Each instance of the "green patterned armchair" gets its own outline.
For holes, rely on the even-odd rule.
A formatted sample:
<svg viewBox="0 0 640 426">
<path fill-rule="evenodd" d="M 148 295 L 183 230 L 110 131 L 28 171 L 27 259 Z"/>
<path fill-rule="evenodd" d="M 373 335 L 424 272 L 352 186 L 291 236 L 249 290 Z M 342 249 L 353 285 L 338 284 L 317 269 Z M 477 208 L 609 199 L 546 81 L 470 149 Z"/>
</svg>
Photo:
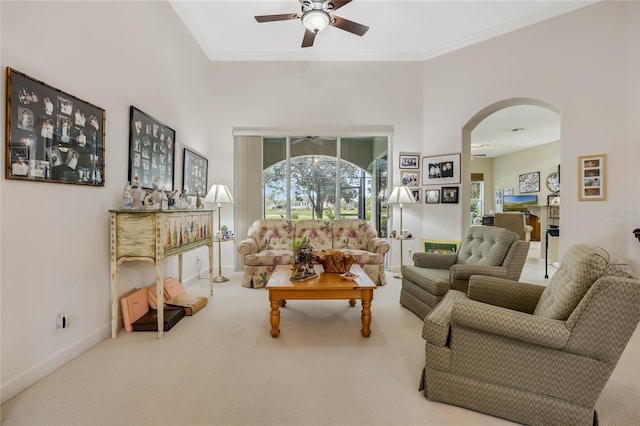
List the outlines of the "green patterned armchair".
<svg viewBox="0 0 640 426">
<path fill-rule="evenodd" d="M 426 341 L 426 361 L 420 385 L 428 399 L 453 404 L 525 424 L 536 425 L 564 424 L 579 425 L 596 424 L 595 403 L 640 320 L 640 280 L 634 277 L 626 263 L 613 260 L 605 250 L 591 245 L 575 245 L 568 250 L 559 269 L 546 287 L 486 276 L 471 276 L 467 294 L 452 289 L 425 319 L 422 336 Z"/>
<path fill-rule="evenodd" d="M 435 307 L 450 289 L 466 292 L 470 275 L 486 275 L 515 280 L 519 280 L 528 252 L 530 243 L 519 239 L 517 234 L 507 229 L 488 226 L 472 226 L 462 242 L 457 254 L 427 253 L 420 252 L 413 255 L 414 265 L 402 265 L 402 287 L 400 295 L 400 304 L 413 312 L 422 319 Z"/>
</svg>

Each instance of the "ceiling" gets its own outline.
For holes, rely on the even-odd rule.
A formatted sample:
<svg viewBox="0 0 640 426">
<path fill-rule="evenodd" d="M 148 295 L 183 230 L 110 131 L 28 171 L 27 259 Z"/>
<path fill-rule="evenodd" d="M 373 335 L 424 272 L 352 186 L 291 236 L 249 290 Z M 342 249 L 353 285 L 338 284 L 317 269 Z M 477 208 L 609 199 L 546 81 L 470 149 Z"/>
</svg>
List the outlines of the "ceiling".
<svg viewBox="0 0 640 426">
<path fill-rule="evenodd" d="M 211 61 L 284 60 L 306 61 L 329 60 L 419 61 L 428 59 L 594 3 L 594 0 L 551 0 L 449 1 L 415 0 L 410 1 L 388 0 L 354 0 L 335 11 L 336 15 L 371 27 L 364 36 L 360 37 L 331 26 L 319 33 L 312 48 L 301 48 L 304 28 L 299 20 L 259 23 L 254 19 L 255 15 L 300 13 L 302 5 L 296 0 L 277 1 L 213 0 L 170 0 L 169 2 Z"/>
<path fill-rule="evenodd" d="M 301 48 L 304 28 L 299 20 L 258 23 L 253 16 L 275 14 L 300 13 L 301 7 L 298 0 L 275 1 L 215 0 L 169 0 L 171 5 L 211 61 L 364 61 L 423 61 L 585 6 L 597 2 L 592 0 L 558 0 L 442 1 L 354 0 L 335 11 L 335 15 L 369 26 L 369 31 L 361 37 L 330 26 L 318 34 L 312 47 Z M 557 113 L 540 107 L 523 105 L 504 109 L 495 113 L 480 123 L 472 133 L 472 155 L 490 158 L 560 139 L 560 119 Z M 524 131 L 511 131 L 522 127 Z"/>
<path fill-rule="evenodd" d="M 502 109 L 489 116 L 477 125 L 471 133 L 471 152 L 472 156 L 491 158 L 501 156 L 509 153 L 560 140 L 560 115 L 553 111 L 539 106 L 527 105 L 519 105 Z"/>
</svg>

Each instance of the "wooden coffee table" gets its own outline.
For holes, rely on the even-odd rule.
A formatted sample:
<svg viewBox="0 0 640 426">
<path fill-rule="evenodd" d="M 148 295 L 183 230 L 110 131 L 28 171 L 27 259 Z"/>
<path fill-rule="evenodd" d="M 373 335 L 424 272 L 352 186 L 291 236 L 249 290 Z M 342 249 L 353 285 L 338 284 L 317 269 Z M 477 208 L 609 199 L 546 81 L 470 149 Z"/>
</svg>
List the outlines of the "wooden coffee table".
<svg viewBox="0 0 640 426">
<path fill-rule="evenodd" d="M 266 286 L 268 290 L 271 309 L 270 316 L 272 338 L 277 338 L 280 332 L 279 328 L 280 320 L 280 306 L 285 307 L 287 299 L 306 300 L 343 299 L 349 300 L 350 307 L 355 307 L 355 300 L 359 298 L 362 302 L 361 320 L 362 324 L 361 332 L 363 337 L 369 337 L 370 333 L 371 313 L 371 305 L 373 298 L 373 292 L 377 287 L 358 264 L 351 267 L 351 271 L 360 276 L 352 281 L 345 280 L 336 273 L 324 273 L 322 265 L 316 265 L 315 269 L 318 277 L 299 282 L 290 281 L 292 270 L 290 265 L 278 265 Z"/>
</svg>

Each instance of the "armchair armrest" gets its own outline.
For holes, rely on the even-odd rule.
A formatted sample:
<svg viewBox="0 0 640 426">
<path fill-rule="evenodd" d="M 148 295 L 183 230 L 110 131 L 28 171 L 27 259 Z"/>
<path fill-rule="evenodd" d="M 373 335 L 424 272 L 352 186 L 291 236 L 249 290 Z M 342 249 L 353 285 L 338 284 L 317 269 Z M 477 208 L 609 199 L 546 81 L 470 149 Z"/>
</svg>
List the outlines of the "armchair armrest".
<svg viewBox="0 0 640 426">
<path fill-rule="evenodd" d="M 450 282 L 454 282 L 456 280 L 469 280 L 472 275 L 482 275 L 502 278 L 506 278 L 508 274 L 508 268 L 501 266 L 495 266 L 472 264 L 455 264 L 450 269 Z"/>
<path fill-rule="evenodd" d="M 425 268 L 438 269 L 448 269 L 454 265 L 457 260 L 457 254 L 450 254 L 423 252 L 414 253 L 413 258 L 414 266 Z"/>
<path fill-rule="evenodd" d="M 523 313 L 474 301 L 468 300 L 466 301 L 459 301 L 453 305 L 451 320 L 452 327 L 458 325 L 492 334 L 554 349 L 563 349 L 568 341 L 570 334 L 565 321 L 555 320 Z"/>
<path fill-rule="evenodd" d="M 486 276 L 475 275 L 470 277 L 467 297 L 472 300 L 526 313 L 533 314 L 541 295 L 545 288 L 544 286 L 520 282 L 504 279 Z"/>
<path fill-rule="evenodd" d="M 248 238 L 243 240 L 239 243 L 237 248 L 238 252 L 244 256 L 252 254 L 258 253 L 259 249 L 258 243 L 254 238 Z"/>
<path fill-rule="evenodd" d="M 375 237 L 368 241 L 367 250 L 374 253 L 385 254 L 390 251 L 390 245 L 387 240 L 379 237 Z"/>
</svg>

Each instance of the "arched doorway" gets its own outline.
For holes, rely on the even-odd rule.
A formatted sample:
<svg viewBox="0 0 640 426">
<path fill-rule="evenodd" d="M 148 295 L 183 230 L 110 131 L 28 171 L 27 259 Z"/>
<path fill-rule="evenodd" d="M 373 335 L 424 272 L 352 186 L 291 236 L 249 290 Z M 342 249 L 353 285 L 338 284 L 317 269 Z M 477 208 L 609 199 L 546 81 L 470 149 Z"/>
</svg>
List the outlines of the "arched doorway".
<svg viewBox="0 0 640 426">
<path fill-rule="evenodd" d="M 471 211 L 471 174 L 467 172 L 471 170 L 472 151 L 471 147 L 473 140 L 472 132 L 485 120 L 496 113 L 511 108 L 521 106 L 532 106 L 545 109 L 558 115 L 558 120 L 560 115 L 559 109 L 549 103 L 539 100 L 531 98 L 512 98 L 499 101 L 484 108 L 474 115 L 465 125 L 462 129 L 462 171 L 468 171 L 463 174 L 461 192 L 460 196 L 461 206 L 463 210 L 462 219 L 462 229 L 468 229 L 471 224 L 471 215 L 466 213 Z M 494 188 L 492 184 L 486 193 L 493 195 Z M 545 199 L 539 199 L 537 203 L 542 204 L 546 203 L 546 196 Z M 543 186 L 546 175 L 540 177 Z M 531 171 L 522 169 L 523 173 Z M 559 134 L 559 122 L 558 125 L 558 136 Z M 517 129 L 508 129 L 511 130 L 519 130 Z M 559 158 L 557 163 L 560 164 Z"/>
</svg>

